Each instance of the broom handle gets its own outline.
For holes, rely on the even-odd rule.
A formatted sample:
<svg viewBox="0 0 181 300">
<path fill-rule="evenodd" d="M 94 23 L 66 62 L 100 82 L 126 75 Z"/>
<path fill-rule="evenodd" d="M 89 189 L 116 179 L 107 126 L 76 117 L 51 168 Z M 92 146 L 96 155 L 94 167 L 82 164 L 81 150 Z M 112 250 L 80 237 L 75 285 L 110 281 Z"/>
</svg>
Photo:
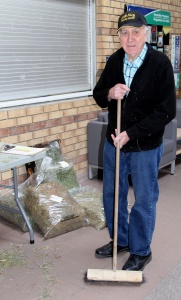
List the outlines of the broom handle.
<svg viewBox="0 0 181 300">
<path fill-rule="evenodd" d="M 115 183 L 115 190 L 114 209 L 114 229 L 113 248 L 113 271 L 115 272 L 117 269 L 117 237 L 118 219 L 118 210 L 119 192 L 119 178 L 120 160 L 120 144 L 118 140 L 116 147 L 116 164 Z M 117 135 L 120 133 L 121 121 L 121 99 L 117 100 Z"/>
</svg>

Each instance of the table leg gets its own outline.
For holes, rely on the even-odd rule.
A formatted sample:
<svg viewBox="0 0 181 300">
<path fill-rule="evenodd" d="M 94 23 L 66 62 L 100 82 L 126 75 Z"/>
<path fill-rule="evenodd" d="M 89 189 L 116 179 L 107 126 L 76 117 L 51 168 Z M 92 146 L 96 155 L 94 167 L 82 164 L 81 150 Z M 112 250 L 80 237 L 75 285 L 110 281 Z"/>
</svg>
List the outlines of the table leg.
<svg viewBox="0 0 181 300">
<path fill-rule="evenodd" d="M 29 230 L 30 236 L 30 244 L 34 244 L 34 233 L 32 227 L 26 214 L 19 200 L 18 193 L 18 187 L 17 176 L 16 167 L 14 167 L 13 170 L 14 189 L 15 195 L 15 200 L 22 215 L 24 219 Z"/>
</svg>

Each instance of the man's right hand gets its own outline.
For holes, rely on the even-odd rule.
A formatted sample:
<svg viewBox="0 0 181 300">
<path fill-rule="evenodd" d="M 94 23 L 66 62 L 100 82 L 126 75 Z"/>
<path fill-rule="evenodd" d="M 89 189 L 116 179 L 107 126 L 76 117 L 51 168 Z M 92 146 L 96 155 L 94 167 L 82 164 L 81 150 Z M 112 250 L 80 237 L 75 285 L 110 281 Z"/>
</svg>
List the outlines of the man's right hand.
<svg viewBox="0 0 181 300">
<path fill-rule="evenodd" d="M 115 86 L 110 89 L 108 95 L 108 99 L 111 99 L 122 100 L 127 92 L 131 91 L 130 90 L 125 84 L 116 84 Z"/>
</svg>

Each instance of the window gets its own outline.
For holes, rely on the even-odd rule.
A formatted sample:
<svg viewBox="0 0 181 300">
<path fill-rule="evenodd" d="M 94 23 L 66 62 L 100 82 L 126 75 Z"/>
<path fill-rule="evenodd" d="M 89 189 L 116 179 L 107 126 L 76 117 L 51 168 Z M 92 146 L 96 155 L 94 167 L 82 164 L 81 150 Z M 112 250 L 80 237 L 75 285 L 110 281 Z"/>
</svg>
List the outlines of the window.
<svg viewBox="0 0 181 300">
<path fill-rule="evenodd" d="M 94 45 L 93 43 L 95 34 L 94 29 L 94 0 L 3 0 L 0 4 L 0 76 L 0 108 L 9 107 L 27 104 L 31 104 L 55 100 L 79 97 L 92 94 L 94 66 Z"/>
</svg>

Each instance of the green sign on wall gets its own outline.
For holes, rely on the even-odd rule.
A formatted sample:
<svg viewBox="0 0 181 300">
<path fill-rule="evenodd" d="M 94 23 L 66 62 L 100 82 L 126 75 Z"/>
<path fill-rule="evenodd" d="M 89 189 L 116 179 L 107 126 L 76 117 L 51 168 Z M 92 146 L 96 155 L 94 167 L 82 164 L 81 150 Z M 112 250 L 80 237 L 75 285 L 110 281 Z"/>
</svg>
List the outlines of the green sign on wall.
<svg viewBox="0 0 181 300">
<path fill-rule="evenodd" d="M 170 12 L 160 10 L 156 10 L 154 11 L 153 11 L 145 15 L 146 19 L 148 24 L 156 25 L 167 26 L 171 26 L 171 19 Z"/>
<path fill-rule="evenodd" d="M 170 12 L 161 10 L 157 10 L 149 8 L 136 6 L 130 5 L 126 5 L 126 9 L 127 11 L 132 10 L 136 10 L 143 14 L 144 15 L 146 19 L 148 24 L 153 25 L 157 25 L 165 27 L 170 27 L 171 25 L 171 16 Z"/>
<path fill-rule="evenodd" d="M 175 85 L 176 89 L 178 89 L 180 85 L 180 73 L 174 73 Z"/>
</svg>

